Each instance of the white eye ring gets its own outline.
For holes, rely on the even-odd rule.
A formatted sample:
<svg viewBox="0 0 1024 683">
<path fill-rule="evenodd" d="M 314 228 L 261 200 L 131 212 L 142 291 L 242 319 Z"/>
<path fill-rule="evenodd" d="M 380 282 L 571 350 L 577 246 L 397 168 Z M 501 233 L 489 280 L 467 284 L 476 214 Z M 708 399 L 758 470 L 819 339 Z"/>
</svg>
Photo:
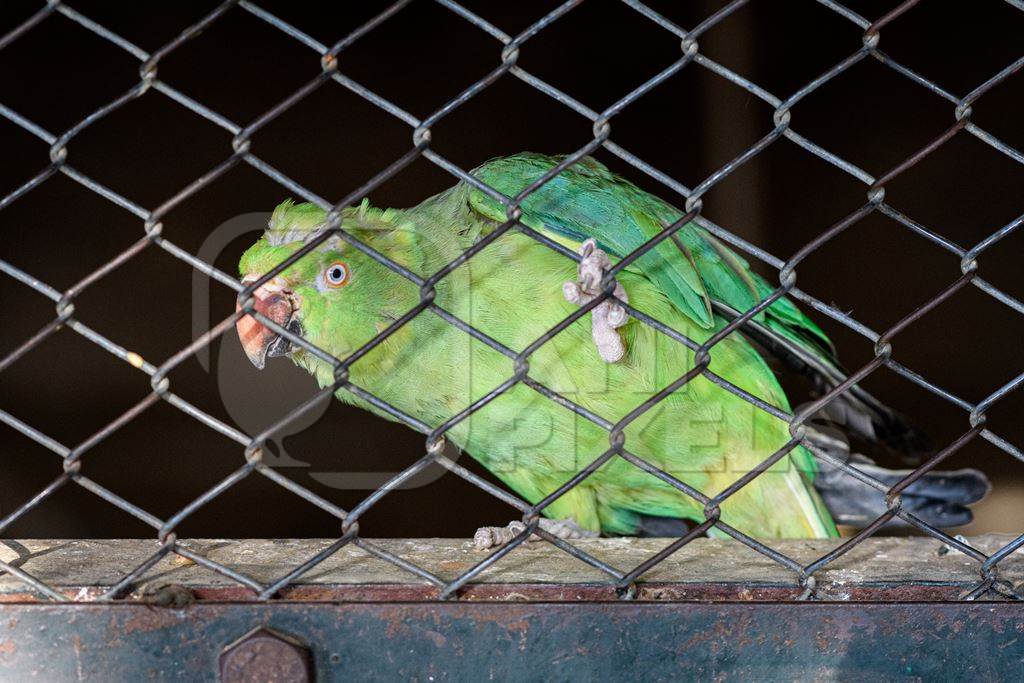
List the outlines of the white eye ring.
<svg viewBox="0 0 1024 683">
<path fill-rule="evenodd" d="M 338 288 L 348 284 L 350 277 L 350 272 L 348 266 L 344 262 L 336 261 L 326 267 L 324 271 L 324 281 L 329 287 Z"/>
</svg>

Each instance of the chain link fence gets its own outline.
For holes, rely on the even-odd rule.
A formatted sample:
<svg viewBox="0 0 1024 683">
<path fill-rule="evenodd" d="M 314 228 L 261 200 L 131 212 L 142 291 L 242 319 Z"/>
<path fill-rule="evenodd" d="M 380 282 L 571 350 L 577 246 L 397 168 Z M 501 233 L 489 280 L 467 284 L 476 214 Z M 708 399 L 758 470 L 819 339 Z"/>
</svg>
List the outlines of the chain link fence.
<svg viewBox="0 0 1024 683">
<path fill-rule="evenodd" d="M 595 111 L 517 65 L 532 38 L 573 10 L 582 0 L 566 1 L 516 35 L 510 35 L 453 0 L 436 2 L 494 40 L 495 69 L 422 120 L 345 74 L 339 63 L 340 53 L 403 10 L 410 0 L 398 1 L 332 45 L 325 45 L 250 0 L 228 0 L 151 54 L 60 1 L 51 1 L 0 39 L 0 51 L 57 13 L 138 59 L 140 79 L 136 84 L 65 131 L 51 132 L 0 102 L 0 115 L 49 146 L 49 164 L 0 201 L 0 211 L 59 173 L 133 214 L 144 229 L 137 241 L 63 292 L 2 260 L 0 271 L 55 302 L 56 317 L 0 360 L 0 373 L 61 328 L 68 328 L 149 376 L 152 392 L 78 445 L 65 445 L 11 413 L 0 410 L 0 420 L 55 453 L 63 461 L 63 473 L 24 504 L 0 518 L 0 534 L 64 486 L 79 485 L 156 530 L 156 551 L 97 599 L 124 597 L 141 576 L 170 554 L 180 555 L 270 599 L 346 545 L 355 546 L 435 586 L 437 598 L 450 598 L 533 534 L 601 572 L 628 599 L 648 570 L 713 527 L 791 571 L 805 599 L 815 596 L 815 574 L 897 517 L 977 563 L 978 581 L 963 597 L 1020 597 L 1019 589 L 999 576 L 999 562 L 1024 544 L 1023 534 L 989 555 L 933 527 L 901 507 L 901 492 L 973 439 L 984 439 L 1019 461 L 1023 451 L 986 427 L 986 411 L 1024 382 L 1023 373 L 975 404 L 943 389 L 894 359 L 894 343 L 903 330 L 964 288 L 975 287 L 1017 314 L 1024 314 L 1024 303 L 978 276 L 981 255 L 1024 223 L 1021 216 L 965 249 L 905 215 L 886 200 L 886 186 L 956 136 L 973 136 L 1007 158 L 1024 165 L 1024 154 L 972 122 L 972 108 L 987 92 L 1024 67 L 1024 55 L 965 94 L 955 94 L 891 58 L 879 48 L 881 33 L 921 1 L 907 0 L 873 22 L 833 0 L 817 1 L 863 31 L 863 41 L 850 55 L 788 96 L 778 96 L 704 55 L 699 47 L 703 34 L 748 3 L 732 0 L 692 28 L 681 28 L 638 0 L 622 1 L 650 22 L 650 31 L 672 33 L 681 45 L 677 61 L 602 111 Z M 530 376 L 530 354 L 613 295 L 611 286 L 520 352 L 503 345 L 434 303 L 434 285 L 504 234 L 518 230 L 575 262 L 579 255 L 518 221 L 523 201 L 552 178 L 598 149 L 604 149 L 674 193 L 686 214 L 610 269 L 613 275 L 692 222 L 778 273 L 779 287 L 748 311 L 717 310 L 731 322 L 702 345 L 618 299 L 628 314 L 694 352 L 695 366 L 617 422 L 606 420 Z M 365 345 L 343 359 L 333 357 L 253 309 L 253 291 L 334 235 L 420 287 L 420 302 Z M 681 69 L 703 69 L 742 88 L 774 108 L 772 131 L 692 188 L 686 186 L 614 142 L 614 117 Z M 537 504 L 529 503 L 464 468 L 443 453 L 446 432 L 517 384 L 525 385 L 608 432 L 609 448 Z M 161 220 L 167 213 L 240 163 L 250 165 L 292 194 L 327 210 L 327 228 L 258 281 L 246 285 L 163 237 Z M 266 465 L 263 453 L 267 438 L 338 390 L 351 392 L 427 437 L 424 455 L 353 508 L 344 510 Z M 790 441 L 718 495 L 709 496 L 631 453 L 623 432 L 630 423 L 699 375 L 788 425 Z M 510 198 L 487 186 L 432 148 L 432 127 L 501 78 L 516 78 L 578 114 L 593 138 L 520 193 Z M 76 169 L 72 142 L 83 130 L 133 100 L 143 97 L 167 97 L 228 134 L 234 153 L 155 208 L 142 207 Z M 702 216 L 702 196 L 741 166 L 774 145 L 794 144 L 863 183 L 864 205 L 824 230 L 787 259 L 771 254 Z M 716 344 L 786 295 L 870 340 L 875 356 L 811 404 L 790 415 L 714 374 L 708 367 Z M 341 229 L 341 212 L 421 157 L 504 205 L 507 221 L 436 273 L 415 274 Z M 75 300 L 86 289 L 147 249 L 159 249 L 236 292 L 241 308 L 162 363 L 153 364 L 82 323 L 75 315 Z M 855 535 L 806 565 L 731 527 L 720 518 L 721 503 L 802 444 L 821 460 L 883 493 L 889 509 Z M 205 412 L 176 393 L 169 374 L 247 315 L 334 367 L 334 382 L 259 434 L 247 434 Z M 948 281 L 936 286 L 935 295 L 881 333 L 797 287 L 798 265 L 824 245 L 875 211 L 953 254 Z M 389 492 L 435 463 L 522 512 L 524 530 L 457 578 L 441 577 L 365 539 L 358 521 Z M 952 122 L 946 131 L 877 178 L 805 137 L 794 128 L 792 115 L 800 101 L 863 60 L 876 60 L 905 79 L 907 88 L 922 88 L 949 103 Z M 804 422 L 843 393 L 885 367 L 964 411 L 964 432 L 892 487 L 806 442 Z M 410 127 L 409 150 L 338 201 L 319 196 L 257 156 L 250 143 L 262 128 L 316 90 L 341 86 Z M 613 458 L 622 458 L 698 501 L 705 509 L 705 521 L 635 567 L 616 568 L 538 527 L 539 512 Z M 164 520 L 90 479 L 82 469 L 88 451 L 162 400 L 195 419 L 195 429 L 213 429 L 238 443 L 241 457 L 238 469 Z M 216 22 L 230 22 L 236 13 L 247 12 L 313 51 L 320 61 L 305 85 L 246 125 L 233 122 L 159 78 L 159 62 Z M 507 380 L 437 426 L 427 425 L 350 381 L 349 367 L 418 315 L 435 315 L 510 359 L 513 370 Z M 253 473 L 265 477 L 337 518 L 342 530 L 336 542 L 266 584 L 181 545 L 176 530 L 187 517 Z M 70 598 L 14 564 L 0 561 L 0 568 L 52 601 Z M 1024 13 L 1021 0 L 1005 1 Z"/>
</svg>

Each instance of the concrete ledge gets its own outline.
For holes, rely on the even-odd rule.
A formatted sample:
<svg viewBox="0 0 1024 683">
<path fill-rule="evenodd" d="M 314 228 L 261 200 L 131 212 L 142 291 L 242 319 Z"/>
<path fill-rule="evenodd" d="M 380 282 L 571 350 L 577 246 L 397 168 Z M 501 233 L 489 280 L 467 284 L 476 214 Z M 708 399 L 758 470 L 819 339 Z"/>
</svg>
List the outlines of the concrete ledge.
<svg viewBox="0 0 1024 683">
<path fill-rule="evenodd" d="M 942 545 L 932 538 L 870 538 L 817 573 L 817 598 L 840 600 L 951 600 L 980 581 L 979 563 L 955 551 L 941 552 Z M 642 600 L 771 600 L 796 598 L 803 592 L 792 572 L 737 542 L 702 538 L 694 541 L 641 576 L 636 597 Z M 103 593 L 157 550 L 155 540 L 0 540 L 0 558 L 77 600 L 87 600 Z M 517 548 L 481 574 L 459 594 L 462 599 L 517 600 L 618 600 L 610 577 L 546 543 L 529 543 Z M 304 575 L 278 597 L 295 600 L 427 600 L 437 598 L 437 587 L 350 544 Z M 331 540 L 305 539 L 187 540 L 179 544 L 268 585 L 331 544 Z M 167 583 L 186 587 L 200 600 L 252 600 L 255 593 L 224 576 L 172 554 L 150 569 L 133 589 L 132 597 L 140 600 Z M 451 581 L 487 556 L 462 539 L 383 539 L 369 542 Z M 615 538 L 573 541 L 575 546 L 626 573 L 670 543 L 670 539 Z M 774 541 L 770 546 L 805 564 L 833 549 L 840 540 Z M 36 601 L 39 596 L 16 577 L 0 571 L 0 602 Z M 1016 584 L 1024 580 L 1024 556 L 1018 551 L 999 564 L 999 577 Z M 972 545 L 988 555 L 1014 538 L 1008 535 L 987 535 L 969 539 Z"/>
</svg>

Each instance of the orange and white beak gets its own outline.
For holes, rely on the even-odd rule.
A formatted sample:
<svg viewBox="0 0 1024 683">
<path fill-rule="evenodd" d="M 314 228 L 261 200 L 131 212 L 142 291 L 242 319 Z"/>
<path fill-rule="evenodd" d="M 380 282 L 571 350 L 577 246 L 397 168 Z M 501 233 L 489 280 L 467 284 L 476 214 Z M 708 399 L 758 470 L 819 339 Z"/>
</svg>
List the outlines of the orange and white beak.
<svg viewBox="0 0 1024 683">
<path fill-rule="evenodd" d="M 252 364 L 258 369 L 264 369 L 267 357 L 285 356 L 293 349 L 290 341 L 262 324 L 249 314 L 241 317 L 235 325 L 242 347 Z M 278 325 L 298 335 L 302 335 L 302 328 L 295 315 L 297 307 L 295 298 L 282 278 L 275 277 L 255 290 L 253 309 Z M 247 275 L 242 281 L 243 286 L 260 279 L 255 275 Z M 236 311 L 241 308 L 236 302 Z"/>
</svg>

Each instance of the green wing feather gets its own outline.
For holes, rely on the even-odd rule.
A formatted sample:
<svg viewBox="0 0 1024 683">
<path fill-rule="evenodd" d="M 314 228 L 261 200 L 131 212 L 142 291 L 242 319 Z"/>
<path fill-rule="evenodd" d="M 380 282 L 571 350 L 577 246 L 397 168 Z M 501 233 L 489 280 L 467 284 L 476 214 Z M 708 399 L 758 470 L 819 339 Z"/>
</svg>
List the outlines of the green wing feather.
<svg viewBox="0 0 1024 683">
<path fill-rule="evenodd" d="M 586 159 L 578 165 L 555 177 L 540 189 L 527 197 L 522 204 L 523 218 L 527 224 L 552 234 L 553 238 L 577 244 L 593 237 L 603 250 L 620 258 L 648 240 L 660 230 L 657 219 L 644 205 L 638 189 L 615 178 L 607 169 L 591 159 Z M 705 329 L 712 328 L 713 320 L 710 298 L 703 279 L 692 260 L 678 257 L 678 249 L 669 242 L 663 242 L 634 263 L 634 267 L 659 286 L 683 312 Z M 477 178 L 505 194 L 513 196 L 559 163 L 557 158 L 533 154 L 522 154 L 492 161 L 473 171 Z M 504 220 L 504 208 L 482 192 L 475 190 L 470 194 L 470 206 L 493 220 Z"/>
<path fill-rule="evenodd" d="M 621 259 L 684 215 L 681 211 L 610 172 L 606 167 L 589 157 L 558 175 L 522 201 L 523 222 L 564 244 L 575 246 L 592 237 L 610 255 Z M 690 222 L 676 233 L 678 240 L 665 240 L 630 266 L 656 284 L 682 313 L 707 330 L 715 326 L 713 302 L 723 303 L 743 314 L 775 289 L 750 269 L 748 263 L 707 231 Z M 824 332 L 787 298 L 780 298 L 755 319 L 829 367 L 838 369 L 833 347 Z M 514 196 L 557 164 L 562 158 L 525 153 L 486 162 L 473 172 L 478 179 L 506 195 Z M 468 198 L 472 209 L 495 221 L 505 221 L 505 208 L 481 191 L 473 189 Z M 805 471 L 816 472 L 816 461 L 802 448 L 792 453 Z"/>
<path fill-rule="evenodd" d="M 606 167 L 589 157 L 566 170 L 523 200 L 523 221 L 563 243 L 578 244 L 591 237 L 612 256 L 622 258 L 683 216 L 683 212 L 610 172 Z M 712 302 L 721 302 L 742 313 L 758 303 L 775 289 L 750 269 L 748 263 L 707 231 L 690 222 L 676 233 L 678 240 L 666 240 L 634 263 L 635 268 L 658 285 L 681 311 L 707 330 L 713 326 Z M 755 319 L 831 366 L 838 368 L 832 344 L 822 330 L 787 298 L 780 298 Z M 486 162 L 473 172 L 477 178 L 508 196 L 513 196 L 555 166 L 562 158 L 525 153 Z M 501 205 L 479 190 L 472 190 L 469 199 L 472 208 L 493 220 L 503 221 L 506 213 Z"/>
</svg>

